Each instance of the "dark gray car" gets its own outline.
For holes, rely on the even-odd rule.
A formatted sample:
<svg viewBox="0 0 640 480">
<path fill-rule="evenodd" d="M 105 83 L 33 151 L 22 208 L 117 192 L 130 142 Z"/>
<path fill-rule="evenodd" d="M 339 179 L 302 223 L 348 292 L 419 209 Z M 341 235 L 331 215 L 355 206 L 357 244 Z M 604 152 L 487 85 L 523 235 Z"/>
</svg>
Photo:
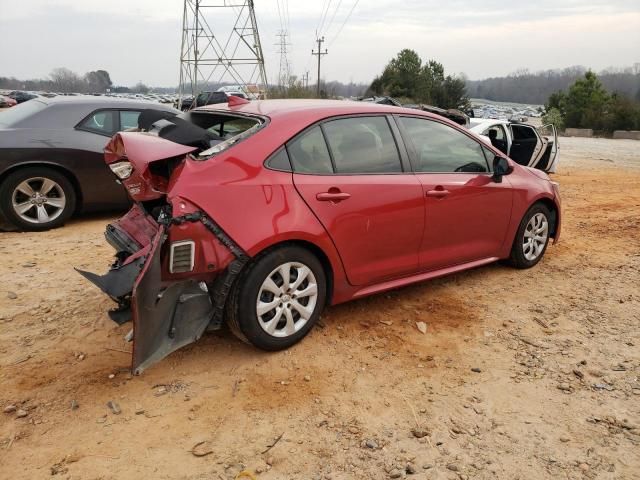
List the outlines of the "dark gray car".
<svg viewBox="0 0 640 480">
<path fill-rule="evenodd" d="M 44 230 L 60 226 L 75 213 L 122 208 L 130 203 L 122 186 L 115 182 L 113 174 L 104 162 L 103 150 L 112 135 L 119 131 L 138 127 L 138 118 L 144 110 L 161 111 L 167 116 L 181 113 L 167 105 L 143 101 L 91 96 L 33 99 L 0 113 L 0 219 L 19 229 L 28 230 Z"/>
</svg>

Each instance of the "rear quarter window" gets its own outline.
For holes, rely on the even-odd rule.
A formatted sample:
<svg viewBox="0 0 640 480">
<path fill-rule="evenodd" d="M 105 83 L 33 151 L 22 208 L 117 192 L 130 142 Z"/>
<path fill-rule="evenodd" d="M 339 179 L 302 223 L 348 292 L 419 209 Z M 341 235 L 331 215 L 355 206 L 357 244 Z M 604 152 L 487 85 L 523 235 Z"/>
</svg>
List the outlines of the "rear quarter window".
<svg viewBox="0 0 640 480">
<path fill-rule="evenodd" d="M 323 134 L 319 126 L 315 126 L 293 140 L 287 144 L 287 150 L 293 166 L 296 173 L 309 174 L 333 174 L 333 168 L 327 146 L 325 142 Z"/>
</svg>

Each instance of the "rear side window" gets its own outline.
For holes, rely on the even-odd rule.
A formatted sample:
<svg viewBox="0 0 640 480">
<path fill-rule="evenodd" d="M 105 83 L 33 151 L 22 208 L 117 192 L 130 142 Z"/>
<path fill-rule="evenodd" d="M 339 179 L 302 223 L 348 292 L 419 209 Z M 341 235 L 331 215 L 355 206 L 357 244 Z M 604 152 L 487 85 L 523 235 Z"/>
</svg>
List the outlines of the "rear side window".
<svg viewBox="0 0 640 480">
<path fill-rule="evenodd" d="M 306 132 L 287 144 L 287 150 L 294 169 L 296 173 L 329 174 L 333 174 L 333 169 L 330 156 L 320 127 L 316 126 Z"/>
<path fill-rule="evenodd" d="M 132 128 L 138 128 L 138 118 L 141 112 L 137 111 L 119 111 L 120 119 L 120 130 L 126 130 Z"/>
<path fill-rule="evenodd" d="M 79 126 L 80 129 L 89 131 L 100 134 L 109 136 L 113 135 L 116 131 L 118 123 L 118 111 L 112 110 L 102 110 L 93 113 L 83 120 Z"/>
<path fill-rule="evenodd" d="M 537 140 L 537 136 L 534 128 L 526 126 L 520 125 L 512 125 L 511 128 L 513 133 L 514 139 L 519 140 L 526 140 L 533 141 Z"/>
<path fill-rule="evenodd" d="M 461 132 L 447 125 L 435 121 L 410 117 L 401 117 L 401 122 L 415 149 L 415 171 L 429 173 L 481 173 L 489 171 L 482 146 L 477 142 Z"/>
<path fill-rule="evenodd" d="M 328 121 L 323 126 L 335 164 L 337 174 L 362 173 L 394 173 L 402 171 L 398 150 L 386 117 L 354 117 Z"/>
</svg>

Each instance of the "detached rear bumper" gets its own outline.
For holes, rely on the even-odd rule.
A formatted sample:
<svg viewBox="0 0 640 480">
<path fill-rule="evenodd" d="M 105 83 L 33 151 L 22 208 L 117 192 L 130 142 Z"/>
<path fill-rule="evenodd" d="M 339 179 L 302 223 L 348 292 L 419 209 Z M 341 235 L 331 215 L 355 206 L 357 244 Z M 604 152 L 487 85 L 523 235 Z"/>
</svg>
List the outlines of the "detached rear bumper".
<svg viewBox="0 0 640 480">
<path fill-rule="evenodd" d="M 107 226 L 106 239 L 116 250 L 116 260 L 109 271 L 103 275 L 77 270 L 81 274 L 113 299 L 119 305 L 108 313 L 118 325 L 133 321 L 133 348 L 132 371 L 137 374 L 176 350 L 199 339 L 207 328 L 220 329 L 226 298 L 237 276 L 248 260 L 248 256 L 224 231 L 214 220 L 181 198 L 179 203 L 185 213 L 178 217 L 167 216 L 168 208 L 155 220 L 136 204 L 123 218 Z M 178 251 L 177 245 L 190 245 L 186 250 Z"/>
<path fill-rule="evenodd" d="M 166 282 L 162 280 L 161 254 L 163 245 L 167 238 L 166 227 L 155 222 L 136 205 L 124 218 L 107 227 L 106 240 L 117 249 L 116 261 L 105 276 L 79 270 L 77 271 L 118 303 L 118 307 L 109 312 L 110 317 L 120 325 L 130 320 L 133 322 L 133 344 L 132 371 L 137 374 L 176 350 L 199 339 L 204 332 L 213 314 L 213 307 L 206 283 L 190 279 Z"/>
</svg>

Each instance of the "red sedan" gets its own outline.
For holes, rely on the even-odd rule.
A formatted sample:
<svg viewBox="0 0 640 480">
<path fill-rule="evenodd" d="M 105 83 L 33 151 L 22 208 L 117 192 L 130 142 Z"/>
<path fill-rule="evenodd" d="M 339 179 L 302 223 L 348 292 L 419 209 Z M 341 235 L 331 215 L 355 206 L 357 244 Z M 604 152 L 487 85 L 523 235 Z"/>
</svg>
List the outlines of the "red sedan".
<svg viewBox="0 0 640 480">
<path fill-rule="evenodd" d="M 175 350 L 198 339 L 207 330 L 220 329 L 224 321 L 239 338 L 265 350 L 287 349 L 307 334 L 327 306 L 501 260 L 521 269 L 534 266 L 543 256 L 550 239 L 558 240 L 560 232 L 560 198 L 557 184 L 541 171 L 520 166 L 468 131 L 439 116 L 411 109 L 359 102 L 300 100 L 249 101 L 232 98 L 228 104 L 200 108 L 172 119 L 150 120 L 147 132 L 121 132 L 106 147 L 105 159 L 136 204 L 124 217 L 107 227 L 106 238 L 117 251 L 112 269 L 104 276 L 81 272 L 119 303 L 109 314 L 118 323 L 133 321 L 133 369 L 136 374 Z"/>
</svg>

